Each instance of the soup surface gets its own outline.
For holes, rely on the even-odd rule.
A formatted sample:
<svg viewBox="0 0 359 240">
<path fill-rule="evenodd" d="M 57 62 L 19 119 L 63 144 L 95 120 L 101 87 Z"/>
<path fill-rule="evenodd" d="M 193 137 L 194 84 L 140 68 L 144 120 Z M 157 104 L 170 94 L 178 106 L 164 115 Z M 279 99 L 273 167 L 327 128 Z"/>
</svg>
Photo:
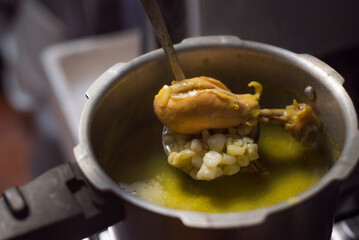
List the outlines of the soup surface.
<svg viewBox="0 0 359 240">
<path fill-rule="evenodd" d="M 135 135 L 120 146 L 115 147 L 114 153 L 108 154 L 104 153 L 101 159 L 102 165 L 105 170 L 122 188 L 138 197 L 154 203 L 172 208 L 195 211 L 214 212 L 212 213 L 246 211 L 278 203 L 299 194 L 314 184 L 327 172 L 331 165 L 329 150 L 324 144 L 316 144 L 310 148 L 306 148 L 296 141 L 285 131 L 281 127 L 269 124 L 262 124 L 260 128 L 259 147 L 259 160 L 270 174 L 262 175 L 251 173 L 240 173 L 230 176 L 224 176 L 211 181 L 196 181 L 182 171 L 172 167 L 167 162 L 167 157 L 162 149 L 161 140 L 161 128 L 148 126 L 139 134 Z M 115 130 L 109 134 L 116 134 Z"/>
</svg>

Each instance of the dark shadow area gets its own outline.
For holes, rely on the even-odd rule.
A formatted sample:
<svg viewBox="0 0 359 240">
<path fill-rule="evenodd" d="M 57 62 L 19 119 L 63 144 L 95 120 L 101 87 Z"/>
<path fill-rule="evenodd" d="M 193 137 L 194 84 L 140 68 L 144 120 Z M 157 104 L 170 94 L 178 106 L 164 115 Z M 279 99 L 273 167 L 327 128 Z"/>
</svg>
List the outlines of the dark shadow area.
<svg viewBox="0 0 359 240">
<path fill-rule="evenodd" d="M 344 77 L 345 81 L 343 85 L 346 90 L 350 96 L 355 106 L 357 114 L 359 109 L 359 45 L 349 47 L 340 51 L 334 52 L 325 56 L 322 56 L 319 58 L 325 62 L 333 68 L 340 74 Z M 343 183 L 341 186 L 340 198 L 337 212 L 336 221 L 352 217 L 359 214 L 359 190 L 359 166 L 357 166 L 351 174 Z"/>
<path fill-rule="evenodd" d="M 343 86 L 346 90 L 350 96 L 355 106 L 357 113 L 359 108 L 359 45 L 357 45 L 341 50 L 343 51 L 339 51 L 323 56 L 319 56 L 319 58 L 328 64 L 340 74 L 344 77 L 345 81 Z"/>
</svg>

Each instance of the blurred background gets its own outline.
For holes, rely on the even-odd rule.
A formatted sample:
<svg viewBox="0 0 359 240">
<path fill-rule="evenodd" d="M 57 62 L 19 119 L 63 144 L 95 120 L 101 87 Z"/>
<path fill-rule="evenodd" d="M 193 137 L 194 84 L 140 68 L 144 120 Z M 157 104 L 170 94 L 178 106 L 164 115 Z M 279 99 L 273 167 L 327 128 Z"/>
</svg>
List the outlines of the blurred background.
<svg viewBox="0 0 359 240">
<path fill-rule="evenodd" d="M 11 186 L 24 184 L 46 170 L 63 162 L 73 160 L 72 149 L 77 143 L 77 133 L 81 111 L 86 101 L 85 94 L 86 90 L 106 69 L 119 62 L 126 62 L 142 54 L 159 47 L 139 0 L 0 0 L 0 192 Z M 235 35 L 243 39 L 262 42 L 278 46 L 299 53 L 309 53 L 321 59 L 339 72 L 346 80 L 344 84 L 358 110 L 359 58 L 359 1 L 311 0 L 294 1 L 278 0 L 267 1 L 253 0 L 228 0 L 219 2 L 218 0 L 159 0 L 172 40 L 175 44 L 188 37 L 211 35 Z"/>
</svg>

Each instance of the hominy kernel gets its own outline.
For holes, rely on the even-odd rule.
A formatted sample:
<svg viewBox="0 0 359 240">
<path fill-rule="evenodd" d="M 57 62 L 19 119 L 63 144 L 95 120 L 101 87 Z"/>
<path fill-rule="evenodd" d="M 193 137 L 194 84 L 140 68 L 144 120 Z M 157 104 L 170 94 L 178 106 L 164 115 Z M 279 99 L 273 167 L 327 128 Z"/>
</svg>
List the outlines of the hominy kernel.
<svg viewBox="0 0 359 240">
<path fill-rule="evenodd" d="M 181 154 L 181 157 L 186 158 L 190 158 L 195 155 L 195 152 L 189 149 L 187 149 L 182 151 L 178 154 Z"/>
<path fill-rule="evenodd" d="M 184 165 L 186 163 L 183 161 L 184 159 L 181 154 L 181 153 L 182 152 L 178 153 L 174 156 L 172 161 L 172 165 L 176 167 L 180 167 Z"/>
<path fill-rule="evenodd" d="M 191 159 L 194 154 L 195 153 L 191 150 L 187 149 L 186 150 L 182 150 L 182 151 L 175 155 L 171 165 L 181 168 L 183 168 L 187 165 L 191 163 Z"/>
<path fill-rule="evenodd" d="M 173 165 L 173 163 L 177 154 L 179 153 L 176 152 L 171 152 L 168 157 L 168 163 L 171 165 Z"/>
<path fill-rule="evenodd" d="M 200 152 L 201 151 L 203 147 L 201 141 L 198 139 L 194 139 L 191 141 L 191 145 L 190 147 L 193 151 L 198 152 Z"/>
<path fill-rule="evenodd" d="M 215 167 L 222 161 L 222 155 L 217 152 L 213 151 L 208 151 L 203 158 L 203 162 L 204 162 L 206 166 L 210 168 Z"/>
<path fill-rule="evenodd" d="M 223 175 L 223 170 L 221 168 L 217 167 L 215 169 L 215 178 L 219 177 Z"/>
<path fill-rule="evenodd" d="M 233 165 L 237 161 L 236 157 L 229 155 L 225 153 L 223 153 L 223 156 L 222 163 L 228 165 Z"/>
<path fill-rule="evenodd" d="M 216 169 L 214 168 L 209 168 L 204 164 L 202 164 L 202 165 L 196 176 L 198 180 L 211 180 L 215 178 L 216 176 Z"/>
<path fill-rule="evenodd" d="M 259 158 L 258 151 L 258 145 L 256 144 L 247 144 L 248 153 L 246 155 L 250 161 L 255 160 Z"/>
<path fill-rule="evenodd" d="M 245 167 L 249 165 L 249 160 L 246 156 L 242 155 L 238 156 L 237 157 L 237 161 L 241 167 Z"/>
<path fill-rule="evenodd" d="M 243 137 L 242 140 L 243 142 L 248 144 L 249 143 L 253 143 L 253 139 L 252 139 L 248 137 Z"/>
<path fill-rule="evenodd" d="M 227 153 L 230 155 L 235 156 L 239 156 L 244 154 L 245 153 L 245 149 L 244 147 L 240 147 L 235 145 L 231 145 L 227 146 Z"/>
<path fill-rule="evenodd" d="M 195 169 L 192 169 L 189 173 L 189 174 L 193 179 L 197 179 L 197 174 L 199 170 L 200 169 L 193 168 Z"/>
<path fill-rule="evenodd" d="M 235 145 L 241 147 L 243 146 L 243 141 L 240 139 L 236 139 L 235 141 L 234 139 L 233 145 Z"/>
<path fill-rule="evenodd" d="M 191 145 L 191 141 L 188 141 L 185 145 L 185 149 L 190 149 Z"/>
<path fill-rule="evenodd" d="M 222 134 L 216 134 L 209 137 L 208 136 L 207 142 L 209 147 L 212 151 L 221 152 L 222 152 L 224 146 L 226 141 L 226 137 Z"/>
<path fill-rule="evenodd" d="M 203 158 L 197 155 L 196 154 L 193 158 L 192 156 L 192 162 L 191 162 L 193 166 L 199 169 L 201 166 L 203 162 Z"/>
<path fill-rule="evenodd" d="M 234 141 L 231 137 L 228 137 L 226 141 L 226 146 L 232 145 Z"/>
</svg>

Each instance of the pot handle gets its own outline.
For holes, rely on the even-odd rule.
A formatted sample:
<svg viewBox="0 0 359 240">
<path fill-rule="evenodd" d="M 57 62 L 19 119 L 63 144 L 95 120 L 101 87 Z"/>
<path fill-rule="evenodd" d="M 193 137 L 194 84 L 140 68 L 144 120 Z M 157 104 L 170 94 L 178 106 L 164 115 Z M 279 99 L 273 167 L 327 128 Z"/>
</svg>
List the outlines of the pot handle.
<svg viewBox="0 0 359 240">
<path fill-rule="evenodd" d="M 305 54 L 298 54 L 301 58 L 308 61 L 314 65 L 319 67 L 320 69 L 324 70 L 327 75 L 335 80 L 341 85 L 343 85 L 344 81 L 345 81 L 343 77 L 335 70 L 327 64 L 319 59 L 309 54 Z"/>
<path fill-rule="evenodd" d="M 76 163 L 67 162 L 46 172 L 31 182 L 21 187 L 13 187 L 4 191 L 3 196 L 0 200 L 0 239 L 78 239 L 86 237 L 95 233 L 123 219 L 122 204 L 118 198 L 108 193 L 98 193 L 91 186 L 82 175 Z"/>
</svg>

